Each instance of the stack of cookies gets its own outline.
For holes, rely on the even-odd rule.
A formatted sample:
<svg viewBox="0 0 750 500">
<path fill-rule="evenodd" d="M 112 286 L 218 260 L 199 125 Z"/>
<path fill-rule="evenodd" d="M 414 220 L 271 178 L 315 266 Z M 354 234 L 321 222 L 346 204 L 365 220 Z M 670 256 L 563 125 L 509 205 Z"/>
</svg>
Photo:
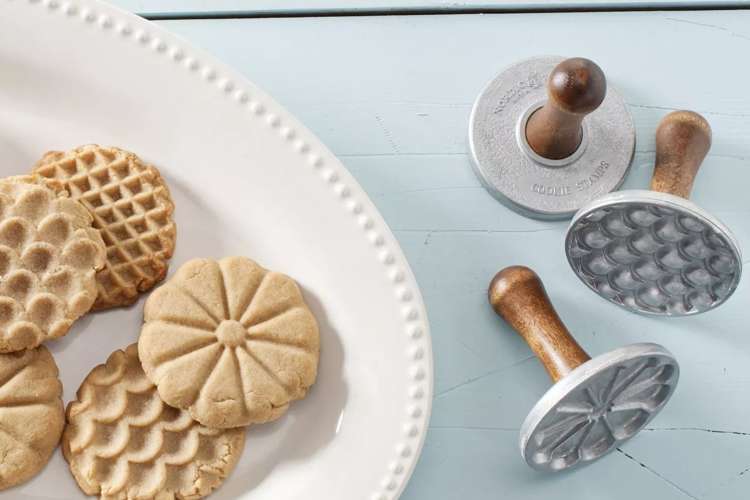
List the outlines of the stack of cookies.
<svg viewBox="0 0 750 500">
<path fill-rule="evenodd" d="M 130 304 L 165 278 L 176 240 L 172 201 L 167 186 L 156 168 L 144 164 L 136 155 L 119 149 L 88 145 L 66 153 L 47 153 L 29 175 L 0 180 L 0 437 L 0 490 L 24 482 L 41 470 L 62 438 L 62 451 L 79 486 L 86 494 L 115 499 L 201 498 L 219 486 L 235 466 L 244 447 L 245 426 L 274 420 L 285 412 L 291 401 L 304 397 L 316 378 L 319 354 L 319 329 L 294 280 L 282 274 L 268 271 L 246 257 L 189 260 L 146 300 L 143 325 L 138 342 L 115 352 L 87 375 L 64 416 L 57 365 L 42 341 L 62 336 L 86 312 Z"/>
</svg>

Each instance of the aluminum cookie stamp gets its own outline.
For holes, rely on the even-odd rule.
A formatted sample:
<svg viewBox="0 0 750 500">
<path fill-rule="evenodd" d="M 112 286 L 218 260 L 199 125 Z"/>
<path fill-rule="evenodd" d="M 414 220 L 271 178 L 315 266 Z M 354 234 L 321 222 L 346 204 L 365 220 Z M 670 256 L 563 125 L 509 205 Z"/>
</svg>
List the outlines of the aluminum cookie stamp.
<svg viewBox="0 0 750 500">
<path fill-rule="evenodd" d="M 580 58 L 565 59 L 553 55 L 527 60 L 510 67 L 497 76 L 479 95 L 472 110 L 469 128 L 469 145 L 475 171 L 487 190 L 500 201 L 525 216 L 542 219 L 557 219 L 570 217 L 583 205 L 617 188 L 627 173 L 634 153 L 635 139 L 634 125 L 624 101 L 614 89 L 608 88 L 604 74 L 594 62 Z"/>
<path fill-rule="evenodd" d="M 519 333 L 545 367 L 554 384 L 535 405 L 524 421 L 520 431 L 520 447 L 523 458 L 531 468 L 543 471 L 559 471 L 596 460 L 638 433 L 666 404 L 673 393 L 679 379 L 679 365 L 670 352 L 656 344 L 642 343 L 625 346 L 591 359 L 571 335 L 555 311 L 538 276 L 530 269 L 519 265 L 502 269 L 493 279 L 488 290 L 489 300 L 495 311 Z"/>
<path fill-rule="evenodd" d="M 695 176 L 711 145 L 711 128 L 702 116 L 686 110 L 667 114 L 656 131 L 656 163 L 650 190 L 632 190 L 609 194 L 581 209 L 573 219 L 566 235 L 565 246 L 568 261 L 579 278 L 591 289 L 606 299 L 631 311 L 646 314 L 674 316 L 695 314 L 707 311 L 720 305 L 734 292 L 740 280 L 742 260 L 739 244 L 729 229 L 717 219 L 688 200 Z"/>
</svg>

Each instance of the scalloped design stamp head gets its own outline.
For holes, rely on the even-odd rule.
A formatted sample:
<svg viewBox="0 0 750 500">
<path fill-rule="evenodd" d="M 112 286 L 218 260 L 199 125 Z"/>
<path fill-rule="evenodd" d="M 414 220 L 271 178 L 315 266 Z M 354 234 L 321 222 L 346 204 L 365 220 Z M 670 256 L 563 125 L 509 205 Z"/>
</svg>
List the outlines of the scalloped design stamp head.
<svg viewBox="0 0 750 500">
<path fill-rule="evenodd" d="M 294 280 L 285 275 L 267 270 L 246 257 L 228 257 L 221 260 L 197 259 L 185 263 L 169 281 L 152 293 L 145 305 L 145 321 L 138 344 L 140 356 L 147 376 L 156 384 L 162 399 L 170 405 L 188 410 L 195 419 L 207 426 L 221 428 L 235 427 L 274 420 L 283 414 L 291 401 L 303 398 L 316 379 L 320 345 L 318 325 Z"/>
<path fill-rule="evenodd" d="M 2 425 L 0 432 L 0 490 L 20 484 L 28 480 L 40 471 L 48 462 L 60 439 L 64 424 L 63 404 L 61 399 L 62 387 L 57 366 L 51 354 L 43 345 L 37 348 L 9 354 L 0 354 L 0 421 Z"/>
<path fill-rule="evenodd" d="M 155 387 L 145 375 L 138 358 L 137 345 L 133 344 L 124 349 L 113 352 L 106 363 L 93 368 L 77 391 L 77 399 L 69 404 L 66 415 L 68 423 L 62 439 L 63 454 L 80 488 L 87 494 L 110 500 L 192 499 L 204 497 L 221 485 L 237 463 L 244 447 L 245 429 L 210 429 L 194 421 L 187 412 L 167 406 L 159 397 Z"/>
<path fill-rule="evenodd" d="M 10 352 L 36 347 L 47 339 L 60 337 L 67 333 L 74 321 L 89 311 L 96 298 L 95 272 L 104 265 L 104 244 L 98 232 L 91 227 L 91 217 L 81 204 L 69 198 L 61 184 L 35 176 L 17 176 L 0 180 L 0 298 L 0 352 Z"/>
<path fill-rule="evenodd" d="M 34 168 L 34 173 L 63 182 L 71 197 L 81 202 L 93 216 L 93 225 L 100 231 L 106 245 L 106 265 L 97 275 L 98 296 L 93 308 L 97 310 L 131 304 L 137 300 L 139 293 L 149 290 L 166 276 L 169 260 L 175 250 L 176 229 L 172 216 L 174 205 L 165 182 L 156 168 L 145 164 L 134 154 L 118 148 L 86 145 L 67 152 L 47 152 Z"/>
<path fill-rule="evenodd" d="M 610 204 L 576 216 L 566 237 L 566 250 L 569 261 L 578 277 L 601 296 L 629 310 L 649 314 L 684 315 L 700 313 L 720 305 L 732 294 L 739 280 L 741 263 L 728 236 L 691 211 L 677 207 L 668 207 L 651 203 L 634 201 Z"/>
</svg>

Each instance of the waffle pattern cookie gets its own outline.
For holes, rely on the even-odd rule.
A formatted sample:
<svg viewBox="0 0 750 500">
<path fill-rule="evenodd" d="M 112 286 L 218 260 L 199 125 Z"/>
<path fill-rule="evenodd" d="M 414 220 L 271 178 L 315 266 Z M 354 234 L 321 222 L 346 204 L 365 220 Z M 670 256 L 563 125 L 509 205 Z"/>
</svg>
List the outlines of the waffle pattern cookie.
<svg viewBox="0 0 750 500">
<path fill-rule="evenodd" d="M 204 497 L 221 484 L 235 466 L 243 450 L 245 435 L 244 429 L 217 430 L 205 427 L 191 419 L 187 412 L 170 407 L 161 401 L 154 386 L 145 376 L 138 358 L 137 346 L 133 344 L 122 351 L 114 351 L 105 364 L 94 367 L 77 392 L 77 399 L 67 407 L 67 423 L 62 442 L 63 453 L 80 488 L 87 494 L 110 500 L 144 500 L 191 499 Z"/>
<path fill-rule="evenodd" d="M 107 264 L 97 275 L 98 297 L 92 309 L 99 310 L 133 303 L 141 292 L 147 291 L 166 276 L 169 261 L 174 251 L 176 231 L 172 215 L 174 208 L 167 186 L 156 168 L 145 164 L 134 154 L 114 147 L 107 148 L 95 145 L 86 145 L 68 152 L 49 152 L 34 166 L 34 173 L 63 182 L 73 198 L 81 202 L 92 213 L 94 227 L 100 230 L 107 248 Z"/>
<path fill-rule="evenodd" d="M 195 419 L 209 427 L 228 428 L 273 420 L 285 412 L 290 402 L 304 397 L 316 378 L 319 354 L 319 334 L 316 320 L 304 301 L 296 283 L 285 275 L 268 271 L 245 257 L 230 257 L 218 261 L 199 259 L 186 262 L 167 283 L 152 293 L 145 305 L 145 322 L 139 341 L 139 353 L 147 376 L 156 384 L 162 399 L 170 405 L 188 410 Z"/>
<path fill-rule="evenodd" d="M 98 232 L 91 227 L 91 216 L 81 204 L 69 198 L 59 183 L 32 176 L 8 177 L 0 181 L 0 352 L 8 352 L 37 347 L 43 340 L 59 337 L 67 333 L 72 323 L 90 309 L 96 297 L 95 272 L 104 266 L 104 244 Z"/>
<path fill-rule="evenodd" d="M 58 369 L 52 356 L 44 345 L 37 348 L 9 354 L 0 354 L 0 458 L 0 489 L 5 489 L 24 482 L 39 472 L 49 460 L 60 439 L 64 424 L 63 404 L 61 398 L 62 386 L 58 378 Z"/>
</svg>

